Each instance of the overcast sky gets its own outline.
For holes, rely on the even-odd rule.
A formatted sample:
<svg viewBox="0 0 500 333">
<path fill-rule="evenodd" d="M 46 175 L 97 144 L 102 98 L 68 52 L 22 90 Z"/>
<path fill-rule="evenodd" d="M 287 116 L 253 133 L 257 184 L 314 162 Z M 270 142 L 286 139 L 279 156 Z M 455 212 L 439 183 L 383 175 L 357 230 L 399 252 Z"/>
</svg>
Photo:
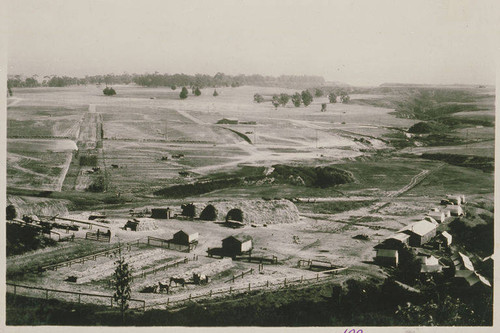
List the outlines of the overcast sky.
<svg viewBox="0 0 500 333">
<path fill-rule="evenodd" d="M 149 72 L 193 74 L 197 73 L 256 74 L 270 75 L 293 74 L 321 75 L 329 80 L 361 85 L 377 85 L 384 82 L 422 83 L 495 83 L 495 55 L 498 51 L 494 49 L 494 1 L 460 0 L 378 1 L 322 1 L 318 0 L 258 1 L 230 0 L 226 1 L 168 0 L 115 1 L 95 0 L 8 0 L 8 58 L 9 74 L 51 74 L 77 76 L 111 73 L 140 73 Z"/>
</svg>

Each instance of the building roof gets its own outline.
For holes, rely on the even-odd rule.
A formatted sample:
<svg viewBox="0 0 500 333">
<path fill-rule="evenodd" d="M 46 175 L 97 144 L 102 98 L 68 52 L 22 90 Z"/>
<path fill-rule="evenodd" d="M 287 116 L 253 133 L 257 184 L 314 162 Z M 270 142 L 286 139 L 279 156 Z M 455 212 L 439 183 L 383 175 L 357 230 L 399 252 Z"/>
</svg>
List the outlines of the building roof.
<svg viewBox="0 0 500 333">
<path fill-rule="evenodd" d="M 405 242 L 410 236 L 406 234 L 402 233 L 396 233 L 386 238 L 389 239 L 393 239 L 397 240 L 401 242 Z"/>
<path fill-rule="evenodd" d="M 158 208 L 154 208 L 150 209 L 153 211 L 154 210 L 172 210 L 168 207 L 156 207 Z"/>
<path fill-rule="evenodd" d="M 250 240 L 251 242 L 252 238 L 252 237 L 248 235 L 244 235 L 241 234 L 237 235 L 233 235 L 228 237 L 222 240 L 224 241 L 232 238 L 242 243 L 243 243 Z"/>
<path fill-rule="evenodd" d="M 446 210 L 449 210 L 451 212 L 463 212 L 463 210 L 461 206 L 453 205 L 448 205 L 447 207 L 446 205 Z"/>
<path fill-rule="evenodd" d="M 377 249 L 377 257 L 386 257 L 397 258 L 398 256 L 398 252 L 397 250 L 385 249 Z"/>
<path fill-rule="evenodd" d="M 420 272 L 423 273 L 434 273 L 441 272 L 442 270 L 442 266 L 438 264 L 439 265 L 431 265 L 423 264 L 422 263 Z"/>
<path fill-rule="evenodd" d="M 474 267 L 471 261 L 468 256 L 465 255 L 460 252 L 458 252 L 458 253 L 462 260 L 464 266 L 469 270 L 474 271 Z"/>
<path fill-rule="evenodd" d="M 420 236 L 423 236 L 436 229 L 436 225 L 431 222 L 424 220 L 422 220 L 409 225 L 400 230 L 400 232 L 408 231 L 416 234 Z"/>
<path fill-rule="evenodd" d="M 449 245 L 450 243 L 451 245 L 452 239 L 452 235 L 447 232 L 448 231 L 442 231 L 440 235 L 447 239 Z"/>
<path fill-rule="evenodd" d="M 179 230 L 181 231 L 176 232 L 174 235 L 178 234 L 183 233 L 189 236 L 190 237 L 196 237 L 200 234 L 198 232 L 188 231 L 187 232 L 183 230 Z"/>
<path fill-rule="evenodd" d="M 491 287 L 491 283 L 485 278 L 481 275 L 475 272 L 468 270 L 460 270 L 455 272 L 455 278 L 462 279 L 463 279 L 467 282 L 469 286 L 473 286 L 479 282 L 484 285 Z"/>
<path fill-rule="evenodd" d="M 426 221 L 428 221 L 434 224 L 435 225 L 440 224 L 431 216 L 427 216 L 423 219 Z M 442 216 L 439 216 L 439 220 L 441 217 Z"/>
</svg>

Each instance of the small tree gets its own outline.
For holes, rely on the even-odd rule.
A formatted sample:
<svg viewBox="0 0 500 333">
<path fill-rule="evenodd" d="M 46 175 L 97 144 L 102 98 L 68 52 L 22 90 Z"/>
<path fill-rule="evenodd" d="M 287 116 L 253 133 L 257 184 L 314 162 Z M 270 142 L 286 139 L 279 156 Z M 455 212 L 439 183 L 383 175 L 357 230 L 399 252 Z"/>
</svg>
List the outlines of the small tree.
<svg viewBox="0 0 500 333">
<path fill-rule="evenodd" d="M 8 92 L 9 96 L 13 96 L 13 93 L 11 87 L 8 87 Z"/>
<path fill-rule="evenodd" d="M 336 103 L 337 101 L 337 97 L 335 93 L 334 92 L 330 92 L 332 93 L 328 94 L 329 102 L 332 103 Z"/>
<path fill-rule="evenodd" d="M 181 91 L 179 96 L 181 100 L 182 99 L 186 99 L 188 96 L 188 91 L 186 87 L 183 87 Z"/>
<path fill-rule="evenodd" d="M 276 95 L 273 95 L 272 99 L 272 103 L 276 110 L 277 110 L 278 106 L 282 103 L 280 103 L 280 99 L 278 95 L 274 94 Z"/>
<path fill-rule="evenodd" d="M 200 96 L 201 94 L 201 92 L 199 88 L 197 86 L 194 92 L 195 96 Z"/>
<path fill-rule="evenodd" d="M 172 84 L 171 89 L 175 91 L 177 87 L 175 86 L 177 85 L 173 85 Z"/>
<path fill-rule="evenodd" d="M 350 102 L 350 96 L 348 94 L 344 93 L 341 96 L 341 102 L 347 104 Z"/>
<path fill-rule="evenodd" d="M 327 107 L 327 104 L 326 103 L 322 103 L 321 106 L 321 112 L 325 112 Z"/>
<path fill-rule="evenodd" d="M 113 275 L 114 281 L 115 292 L 113 296 L 114 301 L 118 303 L 120 307 L 121 318 L 122 324 L 124 323 L 125 313 L 129 306 L 129 301 L 131 297 L 131 291 L 130 284 L 132 279 L 132 275 L 128 265 L 125 261 L 121 254 L 121 250 L 119 250 L 119 259 L 116 263 L 117 265 L 115 271 Z"/>
<path fill-rule="evenodd" d="M 308 106 L 312 103 L 313 99 L 313 97 L 311 93 L 307 90 L 303 91 L 302 91 L 301 95 L 303 104 L 307 107 Z"/>
<path fill-rule="evenodd" d="M 315 97 L 322 97 L 323 95 L 323 91 L 320 89 L 315 89 Z"/>
<path fill-rule="evenodd" d="M 279 100 L 280 103 L 284 108 L 290 99 L 290 96 L 288 94 L 282 93 L 281 95 L 280 93 Z"/>
<path fill-rule="evenodd" d="M 211 204 L 210 204 L 206 206 L 202 212 L 201 211 L 200 218 L 201 220 L 214 221 L 217 219 L 218 213 L 217 209 Z"/>
<path fill-rule="evenodd" d="M 214 91 L 213 96 L 216 97 L 219 95 L 216 90 L 215 88 Z"/>
<path fill-rule="evenodd" d="M 116 91 L 111 87 L 108 87 L 106 86 L 103 91 L 104 95 L 109 96 L 111 96 L 116 95 Z"/>
<path fill-rule="evenodd" d="M 295 107 L 300 107 L 300 106 L 302 103 L 302 98 L 300 93 L 296 92 L 292 97 L 292 103 L 293 103 Z"/>
<path fill-rule="evenodd" d="M 16 218 L 17 217 L 17 213 L 15 207 L 11 204 L 6 207 L 6 219 L 8 220 L 12 220 Z"/>
<path fill-rule="evenodd" d="M 254 93 L 254 102 L 261 103 L 265 100 L 264 99 L 260 94 L 256 93 L 255 95 Z"/>
<path fill-rule="evenodd" d="M 235 221 L 243 222 L 243 213 L 241 209 L 235 208 L 229 211 L 226 216 L 226 221 L 232 220 Z"/>
</svg>

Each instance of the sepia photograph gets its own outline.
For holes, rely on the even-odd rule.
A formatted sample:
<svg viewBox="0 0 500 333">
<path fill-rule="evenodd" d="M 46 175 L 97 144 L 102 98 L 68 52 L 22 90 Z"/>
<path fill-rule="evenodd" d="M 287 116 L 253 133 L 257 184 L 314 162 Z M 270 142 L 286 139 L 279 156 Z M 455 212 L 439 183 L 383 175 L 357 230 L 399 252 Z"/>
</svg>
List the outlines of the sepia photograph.
<svg viewBox="0 0 500 333">
<path fill-rule="evenodd" d="M 188 0 L 5 0 L 3 6 L 2 46 L 6 60 L 2 67 L 2 185 L 2 257 L 3 323 L 5 331 L 75 327 L 86 332 L 103 327 L 139 328 L 331 328 L 331 332 L 364 333 L 383 327 L 412 333 L 438 326 L 493 331 L 495 322 L 494 300 L 495 114 L 498 49 L 498 5 L 493 1 L 446 0 L 400 1 L 378 0 Z"/>
</svg>

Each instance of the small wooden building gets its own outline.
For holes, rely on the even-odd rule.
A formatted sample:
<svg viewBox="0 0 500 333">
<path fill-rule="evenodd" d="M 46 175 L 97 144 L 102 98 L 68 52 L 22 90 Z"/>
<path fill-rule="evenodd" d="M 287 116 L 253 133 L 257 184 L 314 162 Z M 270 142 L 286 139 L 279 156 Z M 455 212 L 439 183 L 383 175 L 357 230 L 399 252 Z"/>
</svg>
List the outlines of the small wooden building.
<svg viewBox="0 0 500 333">
<path fill-rule="evenodd" d="M 171 217 L 171 210 L 168 206 L 167 208 L 154 208 L 151 210 L 152 214 L 151 216 L 152 218 L 161 219 L 170 219 Z"/>
<path fill-rule="evenodd" d="M 253 245 L 252 238 L 247 235 L 237 235 L 233 236 L 230 236 L 222 240 L 222 249 L 225 255 L 233 256 L 251 252 Z"/>
<path fill-rule="evenodd" d="M 399 257 L 398 252 L 397 250 L 385 249 L 377 249 L 377 252 L 375 260 L 378 264 L 385 266 L 396 266 L 397 268 L 399 261 Z"/>
<path fill-rule="evenodd" d="M 449 246 L 451 245 L 452 241 L 452 235 L 447 232 L 448 231 L 442 231 L 438 236 L 438 240 L 442 242 L 444 245 Z"/>
<path fill-rule="evenodd" d="M 464 212 L 461 206 L 454 205 L 450 205 L 446 207 L 446 211 L 447 210 L 450 212 L 451 216 L 463 216 L 464 214 Z"/>
<path fill-rule="evenodd" d="M 444 222 L 446 217 L 445 216 L 444 212 L 440 211 L 436 211 L 432 210 L 426 214 L 427 216 L 432 218 L 438 222 L 439 223 L 440 223 Z"/>
<path fill-rule="evenodd" d="M 189 233 L 182 230 L 179 231 L 173 235 L 173 239 L 172 242 L 176 244 L 187 245 L 193 244 L 198 242 L 199 234 L 200 233 L 194 232 L 189 232 Z"/>
</svg>

